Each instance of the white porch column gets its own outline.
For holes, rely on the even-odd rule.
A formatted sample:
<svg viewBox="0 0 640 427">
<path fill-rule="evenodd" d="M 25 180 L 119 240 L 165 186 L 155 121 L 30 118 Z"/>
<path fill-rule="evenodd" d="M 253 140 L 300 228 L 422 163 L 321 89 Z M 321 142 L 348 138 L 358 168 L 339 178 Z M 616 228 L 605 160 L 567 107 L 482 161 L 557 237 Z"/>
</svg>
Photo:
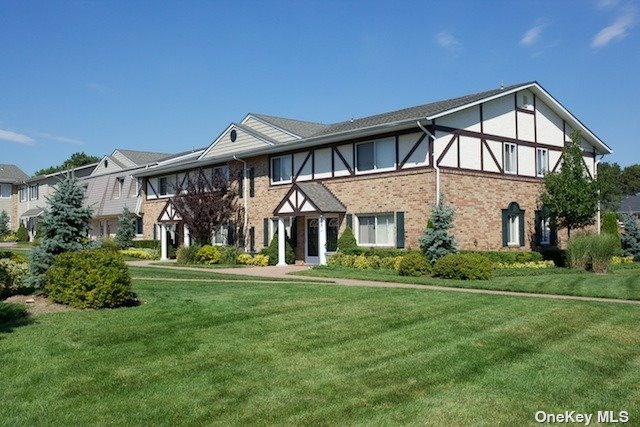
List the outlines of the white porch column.
<svg viewBox="0 0 640 427">
<path fill-rule="evenodd" d="M 183 246 L 187 247 L 191 246 L 190 235 L 189 228 L 185 225 L 184 227 Z"/>
<path fill-rule="evenodd" d="M 319 265 L 327 265 L 326 254 L 326 218 L 324 215 L 320 215 L 319 218 L 318 230 L 319 236 L 318 235 L 319 257 Z"/>
<path fill-rule="evenodd" d="M 161 224 L 160 226 L 161 242 L 161 260 L 163 261 L 168 259 L 167 246 L 167 227 L 165 224 Z"/>
<path fill-rule="evenodd" d="M 286 262 L 285 251 L 286 253 L 285 244 L 285 228 L 284 221 L 282 217 L 278 217 L 278 266 L 285 266 Z"/>
</svg>

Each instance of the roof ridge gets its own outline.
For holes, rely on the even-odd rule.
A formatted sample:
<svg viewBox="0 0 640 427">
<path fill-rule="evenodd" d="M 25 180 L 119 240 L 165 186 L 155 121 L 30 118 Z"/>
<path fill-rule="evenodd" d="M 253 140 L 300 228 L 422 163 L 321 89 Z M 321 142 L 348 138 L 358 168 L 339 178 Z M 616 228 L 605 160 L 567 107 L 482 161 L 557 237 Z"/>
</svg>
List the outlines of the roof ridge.
<svg viewBox="0 0 640 427">
<path fill-rule="evenodd" d="M 328 124 L 320 122 L 308 120 L 299 119 L 287 117 L 271 115 L 259 113 L 254 113 L 250 112 L 248 114 L 264 120 L 268 121 L 269 118 L 273 118 L 282 120 L 286 120 L 293 121 L 301 123 L 307 123 L 319 125 L 323 125 L 328 126 Z M 270 123 L 272 124 L 277 126 L 277 124 L 275 123 Z"/>
</svg>

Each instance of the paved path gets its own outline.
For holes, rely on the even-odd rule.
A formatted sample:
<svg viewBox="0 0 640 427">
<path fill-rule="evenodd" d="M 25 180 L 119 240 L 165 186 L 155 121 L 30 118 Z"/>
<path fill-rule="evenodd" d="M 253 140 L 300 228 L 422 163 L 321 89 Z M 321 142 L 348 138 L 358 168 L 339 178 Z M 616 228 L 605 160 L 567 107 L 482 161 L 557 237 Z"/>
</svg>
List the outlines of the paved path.
<svg viewBox="0 0 640 427">
<path fill-rule="evenodd" d="M 640 301 L 606 298 L 545 294 L 509 291 L 462 288 L 428 285 L 388 282 L 382 282 L 337 278 L 324 278 L 296 275 L 294 273 L 307 270 L 311 267 L 305 266 L 292 265 L 283 267 L 276 266 L 235 268 L 206 269 L 194 267 L 166 267 L 194 271 L 208 271 L 217 273 L 254 276 L 268 278 L 286 279 L 290 282 L 256 281 L 256 283 L 267 283 L 276 284 L 280 283 L 303 282 L 326 285 L 358 287 L 387 288 L 415 289 L 445 292 L 454 292 L 515 297 L 525 297 L 560 300 L 613 303 L 635 305 L 640 305 Z M 158 261 L 130 261 L 129 265 L 135 266 L 161 268 L 166 266 L 152 264 Z M 218 279 L 204 279 L 208 281 L 226 281 Z M 189 279 L 195 281 L 202 281 L 203 279 Z M 164 280 L 175 280 L 170 277 Z"/>
</svg>

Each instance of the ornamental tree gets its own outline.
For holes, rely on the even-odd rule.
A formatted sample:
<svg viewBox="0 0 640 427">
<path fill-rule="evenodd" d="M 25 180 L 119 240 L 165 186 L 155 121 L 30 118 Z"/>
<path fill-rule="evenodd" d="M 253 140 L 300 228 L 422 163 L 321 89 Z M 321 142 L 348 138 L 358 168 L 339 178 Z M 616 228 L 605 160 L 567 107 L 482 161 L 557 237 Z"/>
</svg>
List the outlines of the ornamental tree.
<svg viewBox="0 0 640 427">
<path fill-rule="evenodd" d="M 131 213 L 126 206 L 123 211 L 119 217 L 119 220 L 115 238 L 115 243 L 122 249 L 129 248 L 133 246 L 133 240 L 135 236 L 135 227 L 136 219 L 135 215 Z"/>
<path fill-rule="evenodd" d="M 77 179 L 70 174 L 58 183 L 53 194 L 50 198 L 46 198 L 48 205 L 40 219 L 40 246 L 31 251 L 30 258 L 30 275 L 28 279 L 29 284 L 36 288 L 42 288 L 46 283 L 46 272 L 51 265 L 55 256 L 63 252 L 76 251 L 83 248 L 83 243 L 88 233 L 92 216 L 92 208 L 83 205 L 85 195 L 84 190 Z"/>
<path fill-rule="evenodd" d="M 203 245 L 210 244 L 215 229 L 223 225 L 227 225 L 231 222 L 238 223 L 241 211 L 236 202 L 236 193 L 232 188 L 227 178 L 221 173 L 215 172 L 212 177 L 208 176 L 202 168 L 189 173 L 182 184 L 175 186 L 174 195 L 171 200 L 175 209 L 181 216 L 185 226 L 189 229 L 190 236 L 196 244 Z"/>
<path fill-rule="evenodd" d="M 421 251 L 431 263 L 448 254 L 457 252 L 457 244 L 454 238 L 449 231 L 453 226 L 454 208 L 446 203 L 441 195 L 440 203 L 435 205 L 432 209 L 429 221 L 422 235 L 419 239 Z"/>
<path fill-rule="evenodd" d="M 635 217 L 626 213 L 623 217 L 624 233 L 621 237 L 622 252 L 624 256 L 633 256 L 635 261 L 640 261 L 640 228 Z"/>
<path fill-rule="evenodd" d="M 0 238 L 4 237 L 5 235 L 9 233 L 9 217 L 6 211 L 2 210 L 0 213 Z"/>
<path fill-rule="evenodd" d="M 542 203 L 549 211 L 551 217 L 557 226 L 567 229 L 569 237 L 572 229 L 582 228 L 593 224 L 598 207 L 598 186 L 596 181 L 590 176 L 583 159 L 582 149 L 579 142 L 581 138 L 581 133 L 576 131 L 571 134 L 572 141 L 563 149 L 563 162 L 560 171 L 547 174 L 544 179 L 544 187 L 541 197 Z"/>
</svg>

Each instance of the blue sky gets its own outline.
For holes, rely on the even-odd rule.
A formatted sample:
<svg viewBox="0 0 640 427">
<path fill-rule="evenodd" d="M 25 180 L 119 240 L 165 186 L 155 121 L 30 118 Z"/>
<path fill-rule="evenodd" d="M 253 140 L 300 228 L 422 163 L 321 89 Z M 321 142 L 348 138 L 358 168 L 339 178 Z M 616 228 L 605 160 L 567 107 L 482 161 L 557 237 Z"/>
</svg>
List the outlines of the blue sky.
<svg viewBox="0 0 640 427">
<path fill-rule="evenodd" d="M 62 161 L 77 150 L 100 156 L 119 148 L 174 152 L 207 145 L 231 122 L 241 120 L 248 111 L 323 122 L 335 122 L 406 107 L 525 81 L 536 80 L 616 151 L 608 160 L 625 164 L 640 163 L 640 7 L 638 0 L 382 2 L 340 1 L 162 2 L 152 1 L 0 1 L 0 162 L 18 164 L 28 173 Z"/>
</svg>

